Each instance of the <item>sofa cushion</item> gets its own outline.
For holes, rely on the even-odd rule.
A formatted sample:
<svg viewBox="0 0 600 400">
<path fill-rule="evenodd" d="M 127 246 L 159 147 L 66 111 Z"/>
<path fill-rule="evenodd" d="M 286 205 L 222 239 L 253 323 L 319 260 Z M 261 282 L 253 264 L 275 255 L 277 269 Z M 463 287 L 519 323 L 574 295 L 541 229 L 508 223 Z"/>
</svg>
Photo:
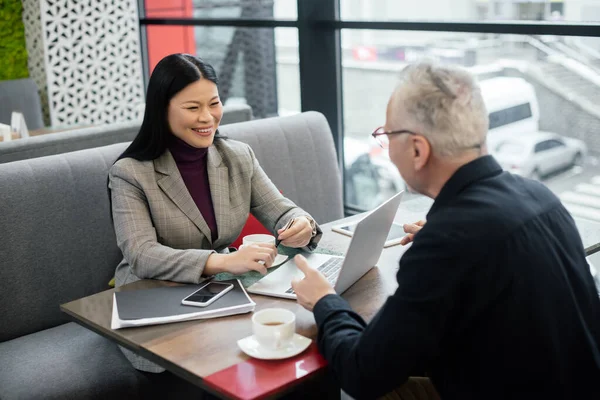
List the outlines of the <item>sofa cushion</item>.
<svg viewBox="0 0 600 400">
<path fill-rule="evenodd" d="M 74 323 L 69 323 L 5 342 L 0 343 L 0 400 L 53 399 L 128 399 L 143 398 L 149 387 L 149 382 L 145 375 L 135 370 L 114 343 Z"/>
<path fill-rule="evenodd" d="M 291 200 L 311 214 L 316 221 L 321 224 L 338 219 L 343 218 L 342 181 L 332 134 L 326 119 L 322 114 L 312 111 L 286 117 L 260 119 L 238 124 L 225 125 L 219 129 L 222 134 L 250 145 L 263 169 L 276 186 Z"/>
<path fill-rule="evenodd" d="M 124 143 L 110 146 L 4 164 L 0 164 L 0 226 L 2 230 L 0 245 L 0 281 L 2 285 L 0 292 L 0 313 L 7 322 L 0 331 L 0 342 L 62 324 L 67 320 L 58 305 L 108 289 L 107 284 L 114 273 L 115 267 L 123 257 L 117 245 L 110 215 L 110 204 L 107 182 L 109 168 L 128 144 Z"/>
</svg>

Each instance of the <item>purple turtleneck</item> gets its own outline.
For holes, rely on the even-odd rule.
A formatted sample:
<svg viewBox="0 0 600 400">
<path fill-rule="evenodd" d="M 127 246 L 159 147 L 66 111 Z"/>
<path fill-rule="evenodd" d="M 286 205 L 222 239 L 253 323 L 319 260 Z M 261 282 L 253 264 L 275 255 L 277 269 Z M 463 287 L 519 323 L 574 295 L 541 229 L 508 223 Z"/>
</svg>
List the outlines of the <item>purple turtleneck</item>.
<svg viewBox="0 0 600 400">
<path fill-rule="evenodd" d="M 187 188 L 191 196 L 211 231 L 211 237 L 213 244 L 218 236 L 217 226 L 210 188 L 207 167 L 207 160 L 208 148 L 196 148 L 187 144 L 182 140 L 172 135 L 168 143 L 168 147 L 174 159 Z"/>
</svg>

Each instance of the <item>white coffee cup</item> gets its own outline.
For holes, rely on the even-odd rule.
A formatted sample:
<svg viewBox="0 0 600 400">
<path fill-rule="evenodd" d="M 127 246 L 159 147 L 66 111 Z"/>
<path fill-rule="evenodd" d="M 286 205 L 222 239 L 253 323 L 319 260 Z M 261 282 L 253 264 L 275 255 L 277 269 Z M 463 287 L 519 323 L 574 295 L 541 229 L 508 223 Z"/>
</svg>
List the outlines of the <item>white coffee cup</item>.
<svg viewBox="0 0 600 400">
<path fill-rule="evenodd" d="M 254 336 L 261 346 L 267 349 L 274 350 L 278 350 L 283 348 L 293 339 L 295 332 L 295 314 L 288 310 L 281 308 L 267 308 L 254 313 L 252 318 L 253 330 Z"/>
<path fill-rule="evenodd" d="M 249 245 L 257 243 L 263 243 L 272 244 L 274 245 L 276 241 L 274 236 L 273 235 L 265 234 L 253 234 L 249 235 L 245 235 L 242 241 L 242 246 L 240 246 L 240 247 Z"/>
<path fill-rule="evenodd" d="M 249 245 L 259 243 L 264 243 L 271 244 L 275 245 L 275 238 L 273 235 L 265 234 L 250 234 L 252 235 L 247 235 L 243 237 L 242 244 L 238 248 L 241 249 Z M 264 264 L 264 261 L 260 260 L 259 263 Z"/>
</svg>

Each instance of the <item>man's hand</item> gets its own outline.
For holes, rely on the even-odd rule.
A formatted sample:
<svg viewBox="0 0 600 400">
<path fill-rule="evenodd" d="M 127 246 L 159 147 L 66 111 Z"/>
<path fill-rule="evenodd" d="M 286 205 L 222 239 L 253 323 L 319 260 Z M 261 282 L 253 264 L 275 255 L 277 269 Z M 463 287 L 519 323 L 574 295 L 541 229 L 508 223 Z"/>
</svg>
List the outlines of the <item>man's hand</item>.
<svg viewBox="0 0 600 400">
<path fill-rule="evenodd" d="M 426 222 L 425 220 L 421 220 L 417 222 L 412 224 L 404 224 L 403 227 L 404 231 L 408 234 L 402 238 L 400 242 L 401 245 L 406 245 L 412 242 L 416 233 L 420 231 L 425 224 Z"/>
<path fill-rule="evenodd" d="M 302 255 L 297 255 L 294 260 L 299 269 L 304 273 L 305 277 L 301 280 L 297 279 L 293 280 L 291 285 L 297 296 L 298 303 L 307 310 L 312 311 L 315 305 L 320 299 L 329 294 L 335 294 L 335 291 L 322 273 L 317 270 L 310 267 Z"/>
<path fill-rule="evenodd" d="M 299 248 L 308 245 L 312 237 L 312 227 L 308 218 L 302 216 L 294 218 L 292 225 L 286 229 L 282 228 L 278 230 L 278 240 L 284 245 L 291 248 Z"/>
</svg>

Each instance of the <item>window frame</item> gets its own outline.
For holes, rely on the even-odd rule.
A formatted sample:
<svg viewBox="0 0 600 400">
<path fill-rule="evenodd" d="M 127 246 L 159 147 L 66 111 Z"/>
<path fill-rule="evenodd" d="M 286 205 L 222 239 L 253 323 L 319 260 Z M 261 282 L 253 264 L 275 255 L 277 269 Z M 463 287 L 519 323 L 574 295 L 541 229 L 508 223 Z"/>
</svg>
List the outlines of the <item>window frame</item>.
<svg viewBox="0 0 600 400">
<path fill-rule="evenodd" d="M 407 31 L 450 32 L 565 36 L 600 37 L 600 22 L 515 21 L 487 22 L 445 21 L 362 21 L 340 20 L 340 0 L 297 0 L 298 15 L 296 20 L 249 18 L 146 18 L 143 0 L 138 0 L 138 8 L 144 79 L 146 86 L 149 77 L 145 28 L 151 25 L 208 26 L 261 28 L 275 28 L 280 27 L 297 28 L 299 36 L 299 68 L 301 83 L 301 111 L 315 110 L 324 114 L 330 125 L 338 156 L 338 164 L 343 177 L 344 169 L 344 139 L 342 93 L 341 42 L 340 33 L 342 29 L 357 30 L 384 30 Z M 350 215 L 364 211 L 351 206 L 344 201 L 346 214 Z M 315 59 L 319 59 L 319 64 L 311 61 Z"/>
</svg>

